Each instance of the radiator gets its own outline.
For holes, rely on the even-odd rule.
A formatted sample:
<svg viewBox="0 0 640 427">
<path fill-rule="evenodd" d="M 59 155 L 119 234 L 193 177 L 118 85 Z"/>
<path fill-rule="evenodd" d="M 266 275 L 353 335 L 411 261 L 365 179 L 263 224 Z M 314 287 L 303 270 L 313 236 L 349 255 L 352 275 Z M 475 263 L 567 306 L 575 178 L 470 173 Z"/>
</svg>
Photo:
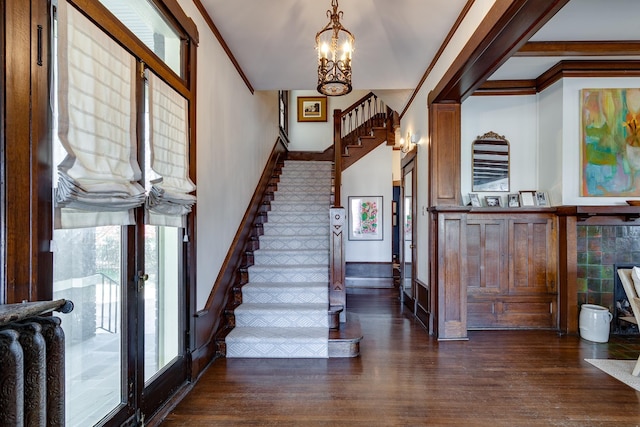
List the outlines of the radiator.
<svg viewBox="0 0 640 427">
<path fill-rule="evenodd" d="M 70 301 L 59 300 L 55 301 L 5 305 L 0 305 L 0 409 L 0 426 L 63 426 L 65 420 L 64 335 L 59 318 L 42 315 L 54 310 L 68 313 L 74 308 Z"/>
</svg>

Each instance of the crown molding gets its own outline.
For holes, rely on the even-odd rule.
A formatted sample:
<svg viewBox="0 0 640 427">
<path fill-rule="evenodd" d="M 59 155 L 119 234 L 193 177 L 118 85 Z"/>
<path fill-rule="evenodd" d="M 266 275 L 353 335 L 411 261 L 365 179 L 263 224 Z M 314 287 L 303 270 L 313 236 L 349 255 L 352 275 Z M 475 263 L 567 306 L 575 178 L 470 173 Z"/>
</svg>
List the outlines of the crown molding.
<svg viewBox="0 0 640 427">
<path fill-rule="evenodd" d="M 528 42 L 519 49 L 514 55 L 514 57 L 540 57 L 569 56 L 640 56 L 640 42 L 631 40 L 622 40 L 620 41 L 558 41 Z"/>
</svg>

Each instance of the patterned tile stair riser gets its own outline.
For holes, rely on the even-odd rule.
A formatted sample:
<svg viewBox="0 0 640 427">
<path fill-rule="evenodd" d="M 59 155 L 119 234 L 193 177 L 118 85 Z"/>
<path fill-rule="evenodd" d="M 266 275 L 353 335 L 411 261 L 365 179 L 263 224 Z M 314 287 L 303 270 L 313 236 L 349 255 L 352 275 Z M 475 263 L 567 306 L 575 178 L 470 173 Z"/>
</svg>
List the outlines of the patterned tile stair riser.
<svg viewBox="0 0 640 427">
<path fill-rule="evenodd" d="M 264 227 L 264 234 L 258 238 L 260 249 L 254 252 L 254 265 L 249 267 L 249 282 L 242 287 L 242 304 L 235 309 L 236 326 L 226 338 L 227 358 L 328 358 L 328 319 L 329 215 L 332 166 L 330 162 L 286 161 Z"/>
</svg>

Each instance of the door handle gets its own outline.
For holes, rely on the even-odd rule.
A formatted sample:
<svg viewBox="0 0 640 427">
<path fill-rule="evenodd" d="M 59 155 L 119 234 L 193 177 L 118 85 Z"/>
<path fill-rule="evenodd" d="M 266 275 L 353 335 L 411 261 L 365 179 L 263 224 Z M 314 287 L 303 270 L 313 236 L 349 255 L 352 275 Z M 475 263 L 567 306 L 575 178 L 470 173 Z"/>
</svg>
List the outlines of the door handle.
<svg viewBox="0 0 640 427">
<path fill-rule="evenodd" d="M 136 283 L 137 281 L 138 291 L 141 292 L 144 288 L 144 282 L 148 280 L 149 276 L 142 271 L 140 271 L 136 274 L 135 279 Z"/>
</svg>

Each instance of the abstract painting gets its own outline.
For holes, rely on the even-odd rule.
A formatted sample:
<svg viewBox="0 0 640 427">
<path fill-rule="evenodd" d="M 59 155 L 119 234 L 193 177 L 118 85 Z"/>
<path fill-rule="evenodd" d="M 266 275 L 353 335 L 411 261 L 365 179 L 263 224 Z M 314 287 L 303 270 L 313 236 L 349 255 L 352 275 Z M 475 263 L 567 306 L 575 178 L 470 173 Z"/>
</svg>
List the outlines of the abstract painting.
<svg viewBox="0 0 640 427">
<path fill-rule="evenodd" d="M 349 240 L 383 240 L 382 219 L 382 196 L 349 196 Z"/>
<path fill-rule="evenodd" d="M 581 125 L 581 196 L 598 197 L 623 196 L 640 196 L 640 130 L 638 126 L 640 119 L 640 88 L 627 89 L 584 89 L 580 91 Z"/>
</svg>

